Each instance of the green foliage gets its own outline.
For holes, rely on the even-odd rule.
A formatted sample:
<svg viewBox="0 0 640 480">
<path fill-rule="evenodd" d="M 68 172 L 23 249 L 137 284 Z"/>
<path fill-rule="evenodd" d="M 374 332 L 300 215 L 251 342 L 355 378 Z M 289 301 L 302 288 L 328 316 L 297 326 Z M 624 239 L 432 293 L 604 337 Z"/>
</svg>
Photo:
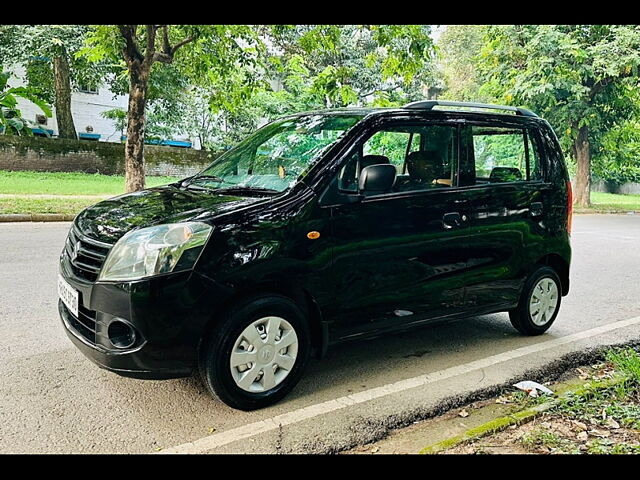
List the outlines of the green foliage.
<svg viewBox="0 0 640 480">
<path fill-rule="evenodd" d="M 161 61 L 154 61 L 150 73 L 147 94 L 146 133 L 149 138 L 164 138 L 186 133 L 199 137 L 203 146 L 212 146 L 216 143 L 214 134 L 217 129 L 219 138 L 224 136 L 224 117 L 239 115 L 241 107 L 246 105 L 251 95 L 264 86 L 264 80 L 262 64 L 266 58 L 265 47 L 255 28 L 244 25 L 170 25 L 167 30 L 171 46 L 188 39 L 193 39 L 181 48 L 168 64 Z M 106 62 L 113 66 L 116 73 L 110 86 L 114 92 L 124 94 L 128 92 L 130 79 L 127 65 L 122 56 L 122 51 L 125 46 L 124 38 L 115 25 L 95 25 L 90 27 L 85 45 L 77 55 L 94 62 Z M 141 50 L 146 44 L 147 28 L 137 27 L 135 41 Z M 155 51 L 161 51 L 162 36 L 159 29 L 156 39 Z"/>
<path fill-rule="evenodd" d="M 607 439 L 597 439 L 589 442 L 587 445 L 587 454 L 640 454 L 640 445 L 632 445 L 625 442 L 617 443 Z"/>
<path fill-rule="evenodd" d="M 273 27 L 267 32 L 270 42 L 281 51 L 273 53 L 276 60 L 272 62 L 273 74 L 299 73 L 299 80 L 306 79 L 306 88 L 322 102 L 317 106 L 332 107 L 393 101 L 393 93 L 401 93 L 402 98 L 395 102 L 418 99 L 422 96 L 421 87 L 432 80 L 431 62 L 433 55 L 433 45 L 430 36 L 430 27 L 422 25 L 282 25 Z M 289 63 L 294 63 L 292 70 Z"/>
<path fill-rule="evenodd" d="M 51 117 L 51 111 L 49 106 L 42 99 L 37 96 L 37 92 L 28 87 L 9 87 L 8 82 L 10 75 L 7 71 L 0 73 L 0 131 L 5 134 L 10 135 L 31 135 L 32 131 L 29 127 L 29 121 L 23 118 L 21 113 L 17 106 L 17 97 L 22 98 L 31 102 L 38 106 L 46 116 Z"/>
<path fill-rule="evenodd" d="M 604 132 L 594 157 L 592 172 L 597 178 L 617 183 L 632 182 L 640 182 L 640 119 L 634 118 L 623 122 Z"/>
<path fill-rule="evenodd" d="M 158 61 L 154 62 L 149 81 L 148 101 L 152 102 L 171 100 L 192 85 L 211 87 L 216 107 L 231 109 L 249 94 L 252 87 L 261 82 L 261 75 L 257 69 L 264 46 L 255 29 L 245 25 L 169 25 L 168 32 L 170 42 L 173 46 L 186 39 L 193 38 L 191 42 L 182 47 L 169 64 Z M 94 62 L 106 62 L 118 68 L 117 79 L 114 90 L 121 93 L 128 92 L 127 66 L 122 57 L 122 50 L 125 46 L 124 39 L 115 25 L 92 25 L 89 29 L 84 47 L 79 51 L 78 56 Z M 146 29 L 138 27 L 136 34 L 136 42 L 141 49 L 146 43 Z M 160 52 L 161 34 L 156 35 L 156 49 Z"/>
<path fill-rule="evenodd" d="M 33 57 L 26 63 L 26 72 L 25 76 L 26 84 L 41 98 L 50 104 L 54 103 L 55 95 L 55 89 L 53 72 L 51 66 L 51 60 L 47 57 Z"/>
<path fill-rule="evenodd" d="M 640 61 L 640 27 L 631 25 L 516 25 L 501 25 L 484 27 L 485 34 L 478 64 L 480 76 L 484 83 L 480 90 L 504 103 L 528 105 L 551 122 L 568 152 L 580 126 L 589 126 L 595 137 L 618 122 L 627 118 L 633 110 L 626 100 L 630 92 L 628 87 L 637 84 L 637 71 Z"/>
<path fill-rule="evenodd" d="M 568 417 L 599 424 L 606 426 L 608 419 L 616 420 L 622 426 L 635 429 L 640 428 L 640 405 L 638 401 L 638 394 L 640 390 L 640 354 L 632 348 L 623 348 L 610 350 L 606 355 L 607 361 L 611 363 L 617 373 L 624 376 L 624 380 L 604 389 L 597 381 L 592 381 L 585 389 L 567 397 L 553 410 Z"/>
<path fill-rule="evenodd" d="M 523 445 L 530 448 L 537 447 L 547 447 L 553 450 L 558 450 L 564 453 L 576 453 L 579 451 L 572 442 L 565 439 L 553 432 L 540 427 L 524 435 L 520 440 Z"/>
<path fill-rule="evenodd" d="M 127 117 L 127 113 L 125 110 L 118 108 L 107 110 L 100 113 L 103 118 L 111 120 L 115 123 L 116 129 L 120 131 L 124 136 L 126 127 Z"/>
<path fill-rule="evenodd" d="M 606 427 L 607 420 L 603 419 L 603 411 L 607 419 L 613 419 L 619 422 L 620 425 L 632 428 L 640 428 L 640 405 L 634 402 L 629 401 L 629 397 L 632 392 L 627 389 L 612 388 L 601 390 L 594 389 L 570 397 L 559 406 L 556 411 L 570 418 L 587 422 L 591 421 Z"/>
<path fill-rule="evenodd" d="M 635 388 L 640 388 L 640 355 L 637 350 L 629 347 L 627 348 L 615 349 L 608 352 L 606 356 L 607 361 L 611 362 L 615 369 L 629 376 L 629 378 Z"/>
<path fill-rule="evenodd" d="M 481 81 L 479 77 L 477 65 L 483 39 L 483 26 L 477 25 L 448 25 L 438 40 L 438 53 L 442 66 L 442 72 L 446 89 L 442 94 L 442 98 L 459 101 L 470 101 L 491 103 L 494 99 L 489 95 L 480 93 Z"/>
<path fill-rule="evenodd" d="M 26 83 L 42 98 L 51 103 L 54 99 L 54 85 L 51 60 L 56 56 L 66 56 L 69 62 L 72 85 L 76 87 L 83 85 L 94 87 L 98 86 L 111 71 L 110 66 L 104 63 L 91 63 L 87 59 L 76 54 L 83 46 L 89 27 L 85 25 L 8 25 L 0 27 L 0 58 L 4 58 L 5 64 L 22 65 L 26 67 Z"/>
<path fill-rule="evenodd" d="M 220 108 L 222 132 L 215 142 L 218 146 L 233 144 L 260 124 L 286 114 L 314 109 L 353 106 L 395 106 L 424 97 L 423 88 L 433 81 L 433 48 L 428 26 L 403 25 L 276 25 L 257 29 L 270 46 L 266 60 L 260 63 L 264 78 L 270 79 L 270 83 L 263 82 L 234 109 Z"/>
</svg>

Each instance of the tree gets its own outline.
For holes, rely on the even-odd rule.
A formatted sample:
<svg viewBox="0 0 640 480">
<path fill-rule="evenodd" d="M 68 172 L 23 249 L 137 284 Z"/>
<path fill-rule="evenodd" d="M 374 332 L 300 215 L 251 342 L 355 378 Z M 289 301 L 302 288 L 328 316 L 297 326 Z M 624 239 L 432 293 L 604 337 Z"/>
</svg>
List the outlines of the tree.
<svg viewBox="0 0 640 480">
<path fill-rule="evenodd" d="M 438 54 L 446 87 L 441 97 L 448 99 L 460 101 L 492 102 L 491 98 L 480 93 L 480 80 L 477 69 L 478 58 L 482 45 L 484 27 L 479 25 L 448 25 L 441 34 L 437 42 Z"/>
<path fill-rule="evenodd" d="M 21 113 L 17 106 L 16 96 L 35 103 L 49 118 L 51 115 L 51 111 L 48 105 L 41 99 L 37 96 L 33 90 L 26 87 L 9 87 L 8 82 L 10 75 L 8 72 L 3 72 L 0 68 L 0 133 L 8 135 L 28 135 L 32 134 L 31 130 L 27 128 L 28 124 L 27 120 L 23 118 Z"/>
<path fill-rule="evenodd" d="M 269 27 L 267 34 L 277 49 L 272 58 L 272 72 L 276 77 L 298 75 L 298 81 L 305 80 L 308 88 L 307 97 L 321 98 L 323 107 L 330 107 L 367 104 L 388 105 L 404 100 L 422 98 L 424 87 L 433 81 L 432 59 L 433 55 L 433 43 L 430 36 L 430 26 L 422 25 L 279 25 Z M 394 94 L 400 94 L 398 99 L 394 98 Z"/>
<path fill-rule="evenodd" d="M 615 126 L 603 134 L 599 145 L 594 154 L 592 170 L 592 174 L 597 178 L 617 184 L 628 182 L 640 182 L 640 121 L 637 116 Z"/>
<path fill-rule="evenodd" d="M 195 26 L 147 25 L 143 27 L 136 25 L 93 26 L 82 55 L 96 62 L 108 57 L 116 61 L 123 59 L 128 75 L 129 96 L 127 118 L 127 139 L 125 149 L 126 188 L 128 192 L 143 189 L 145 184 L 144 158 L 145 114 L 148 98 L 150 80 L 156 70 L 153 66 L 159 63 L 176 65 L 181 73 L 195 83 L 208 81 L 226 76 L 236 68 L 253 62 L 255 53 L 259 45 L 252 29 L 246 26 L 234 25 Z"/>
<path fill-rule="evenodd" d="M 183 114 L 180 122 L 182 129 L 190 134 L 190 136 L 198 138 L 200 145 L 203 150 L 209 149 L 213 142 L 215 135 L 218 130 L 216 116 L 212 111 L 209 99 L 207 95 L 206 90 L 200 87 L 193 87 L 187 91 L 184 101 L 182 110 Z"/>
<path fill-rule="evenodd" d="M 483 90 L 507 103 L 524 104 L 544 115 L 553 125 L 576 163 L 576 175 L 573 198 L 580 207 L 590 206 L 590 183 L 593 146 L 599 142 L 599 136 L 610 127 L 628 118 L 633 112 L 633 102 L 626 101 L 631 87 L 637 86 L 640 60 L 640 27 L 632 25 L 560 25 L 528 26 L 517 25 L 487 27 L 479 65 L 486 83 Z"/>
<path fill-rule="evenodd" d="M 9 62 L 27 67 L 27 81 L 34 92 L 40 92 L 46 99 L 48 91 L 54 92 L 53 99 L 58 127 L 58 137 L 76 139 L 77 135 L 71 111 L 71 92 L 72 84 L 77 85 L 81 83 L 96 85 L 104 74 L 103 66 L 89 66 L 87 61 L 75 55 L 82 46 L 88 27 L 83 25 L 9 25 L 0 27 L 0 57 Z"/>
<path fill-rule="evenodd" d="M 307 110 L 351 106 L 395 106 L 424 98 L 426 88 L 434 84 L 433 56 L 434 52 L 429 26 L 407 25 L 273 25 L 260 27 L 258 31 L 271 47 L 268 59 L 263 63 L 264 75 L 269 80 L 233 108 L 220 106 L 227 87 L 220 83 L 210 101 L 214 111 L 218 111 L 221 131 L 214 143 L 219 147 L 225 147 L 235 142 L 262 122 L 284 115 Z"/>
</svg>

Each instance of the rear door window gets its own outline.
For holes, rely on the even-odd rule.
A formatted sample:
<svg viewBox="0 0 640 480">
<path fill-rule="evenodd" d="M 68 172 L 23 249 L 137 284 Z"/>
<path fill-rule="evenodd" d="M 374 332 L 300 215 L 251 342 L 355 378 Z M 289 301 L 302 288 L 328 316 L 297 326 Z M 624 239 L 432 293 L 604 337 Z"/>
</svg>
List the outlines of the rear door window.
<svg viewBox="0 0 640 480">
<path fill-rule="evenodd" d="M 541 178 L 537 150 L 527 130 L 523 128 L 511 128 L 479 126 L 473 126 L 471 130 L 472 134 L 472 151 L 475 162 L 475 184 L 507 183 L 533 180 Z"/>
</svg>

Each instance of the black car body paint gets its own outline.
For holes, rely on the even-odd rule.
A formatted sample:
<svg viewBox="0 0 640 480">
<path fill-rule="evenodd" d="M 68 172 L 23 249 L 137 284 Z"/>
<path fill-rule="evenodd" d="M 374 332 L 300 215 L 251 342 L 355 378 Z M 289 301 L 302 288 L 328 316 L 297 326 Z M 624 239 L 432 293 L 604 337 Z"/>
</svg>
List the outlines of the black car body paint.
<svg viewBox="0 0 640 480">
<path fill-rule="evenodd" d="M 295 185 L 282 193 L 266 195 L 236 189 L 229 192 L 186 188 L 181 182 L 108 199 L 82 211 L 74 222 L 72 240 L 104 253 L 130 230 L 159 224 L 198 220 L 214 228 L 193 269 L 127 282 L 96 282 L 97 273 L 77 268 L 71 258 L 73 246 L 69 240 L 60 258 L 60 274 L 79 294 L 81 318 L 75 318 L 61 301 L 58 308 L 69 336 L 83 353 L 101 366 L 123 375 L 141 378 L 169 378 L 190 375 L 196 367 L 200 343 L 226 310 L 247 296 L 261 291 L 281 294 L 293 300 L 304 311 L 310 324 L 316 353 L 322 354 L 330 344 L 356 338 L 371 337 L 443 318 L 457 318 L 512 309 L 516 305 L 526 277 L 536 264 L 552 264 L 561 278 L 563 296 L 568 293 L 571 252 L 567 227 L 567 173 L 556 137 L 545 120 L 526 116 L 412 109 L 358 109 L 363 119 L 327 150 Z M 335 179 L 349 149 L 389 122 L 418 122 L 454 125 L 461 140 L 470 125 L 527 128 L 542 153 L 543 179 L 492 185 L 463 185 L 469 163 L 468 145 L 460 140 L 456 177 L 460 185 L 447 189 L 401 192 L 357 198 L 338 191 Z M 122 350 L 110 346 L 105 330 L 116 317 L 129 323 L 138 334 L 135 346 Z M 452 212 L 459 223 L 452 228 L 445 225 L 444 217 Z M 100 259 L 84 259 L 99 271 Z M 541 213 L 530 211 L 533 205 L 543 204 Z M 315 240 L 306 235 L 312 231 L 321 233 Z"/>
</svg>

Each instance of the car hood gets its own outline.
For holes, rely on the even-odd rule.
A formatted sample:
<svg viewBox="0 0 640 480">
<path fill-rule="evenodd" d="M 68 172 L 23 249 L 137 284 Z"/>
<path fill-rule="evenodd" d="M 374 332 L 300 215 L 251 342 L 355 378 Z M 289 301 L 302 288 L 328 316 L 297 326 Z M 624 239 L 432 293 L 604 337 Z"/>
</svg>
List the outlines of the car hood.
<svg viewBox="0 0 640 480">
<path fill-rule="evenodd" d="M 98 203 L 82 211 L 75 219 L 75 223 L 80 232 L 87 236 L 106 243 L 114 243 L 129 230 L 160 224 L 196 220 L 210 219 L 218 215 L 250 205 L 262 202 L 268 202 L 270 198 L 219 194 L 203 191 L 185 190 L 170 186 L 164 186 L 140 191 L 111 198 Z"/>
</svg>

